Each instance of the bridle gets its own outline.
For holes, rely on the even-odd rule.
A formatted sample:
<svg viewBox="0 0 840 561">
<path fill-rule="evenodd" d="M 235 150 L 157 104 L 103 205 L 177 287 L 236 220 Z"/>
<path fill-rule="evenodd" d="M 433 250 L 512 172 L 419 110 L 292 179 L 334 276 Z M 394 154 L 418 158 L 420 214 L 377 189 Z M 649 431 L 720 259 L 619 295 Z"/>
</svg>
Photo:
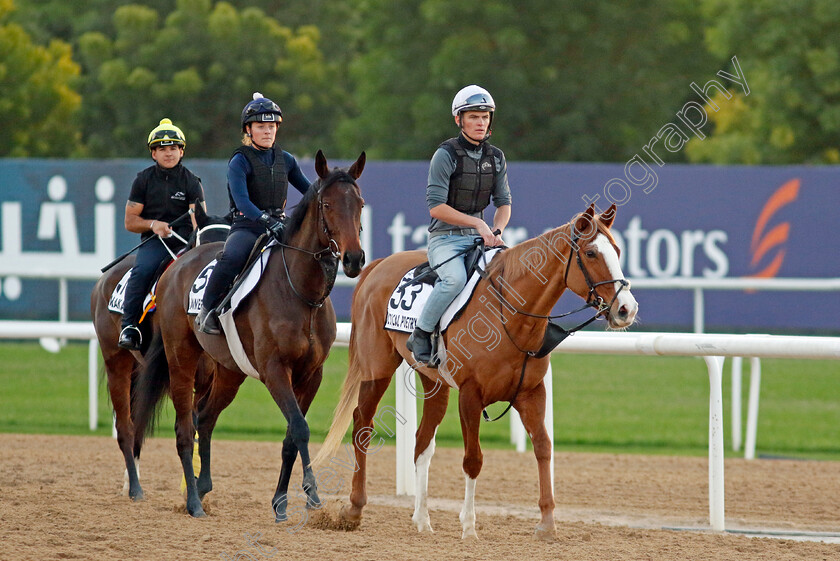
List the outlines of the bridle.
<svg viewBox="0 0 840 561">
<path fill-rule="evenodd" d="M 586 300 L 587 306 L 576 311 L 580 311 L 588 307 L 595 307 L 598 311 L 597 317 L 608 311 L 622 289 L 629 288 L 630 283 L 625 279 L 610 279 L 598 282 L 593 282 L 580 256 L 580 248 L 577 243 L 579 235 L 573 238 L 569 253 L 566 270 L 564 276 L 564 283 L 568 288 L 568 275 L 571 268 L 567 265 L 571 261 L 572 253 L 576 255 L 576 260 L 589 290 Z M 597 287 L 606 284 L 615 283 L 617 282 L 621 285 L 609 303 L 605 303 L 604 299 L 597 294 Z M 574 331 L 580 330 L 577 327 Z"/>
<path fill-rule="evenodd" d="M 482 414 L 485 421 L 492 422 L 500 419 L 510 410 L 520 391 L 524 378 L 527 363 L 529 358 L 544 358 L 561 342 L 567 337 L 582 329 L 597 319 L 609 310 L 622 290 L 629 287 L 630 283 L 625 279 L 611 279 L 594 283 L 591 278 L 580 256 L 580 247 L 577 242 L 581 238 L 578 233 L 572 240 L 564 274 L 564 285 L 568 287 L 567 281 L 571 262 L 572 254 L 576 254 L 576 260 L 589 290 L 587 296 L 585 305 L 577 309 L 562 314 L 554 315 L 533 314 L 519 309 L 503 296 L 501 291 L 486 272 L 480 274 L 491 286 L 494 290 L 500 306 L 500 314 L 504 313 L 503 306 L 516 313 L 535 318 L 548 320 L 541 347 L 536 350 L 529 350 L 521 348 L 507 329 L 507 322 L 503 321 L 502 326 L 508 338 L 517 350 L 525 355 L 523 361 L 519 379 L 515 392 L 504 411 L 493 419 L 482 409 Z M 589 319 L 568 330 L 550 320 L 565 317 L 591 307 L 596 309 L 596 313 Z M 607 304 L 596 290 L 598 286 L 616 282 L 621 285 Z M 485 270 L 487 265 L 485 260 Z"/>
<path fill-rule="evenodd" d="M 350 174 L 342 171 L 332 175 L 327 183 L 321 185 L 318 189 L 318 223 L 327 240 L 326 247 L 314 252 L 306 249 L 286 244 L 280 241 L 276 242 L 281 248 L 281 254 L 285 272 L 290 286 L 294 294 L 311 308 L 321 308 L 331 292 L 334 285 L 338 269 L 338 262 L 341 255 L 340 248 L 325 217 L 324 208 L 323 194 L 326 189 L 337 182 L 350 183 L 358 190 L 358 185 Z M 312 300 L 302 295 L 294 285 L 288 266 L 285 254 L 285 248 L 294 250 L 311 255 L 320 265 L 325 279 L 325 289 L 323 295 L 317 300 Z"/>
<path fill-rule="evenodd" d="M 593 282 L 580 256 L 580 247 L 577 242 L 581 237 L 576 234 L 571 243 L 564 276 L 564 285 L 568 286 L 568 277 L 572 255 L 575 254 L 577 264 L 581 271 L 588 288 L 586 303 L 577 309 L 557 315 L 550 315 L 534 314 L 518 308 L 506 298 L 487 273 L 478 269 L 480 274 L 494 289 L 499 303 L 511 311 L 530 317 L 549 320 L 563 318 L 589 308 L 596 308 L 597 312 L 593 317 L 578 325 L 566 331 L 571 334 L 587 326 L 609 310 L 622 290 L 629 287 L 630 283 L 625 279 L 610 279 L 598 282 Z M 597 294 L 597 287 L 616 282 L 621 285 L 609 302 L 605 302 L 603 298 Z M 528 351 L 520 348 L 515 342 L 507 331 L 506 323 L 502 323 L 511 341 L 520 352 L 529 353 L 535 356 L 540 351 Z M 485 270 L 487 264 L 485 260 Z"/>
</svg>

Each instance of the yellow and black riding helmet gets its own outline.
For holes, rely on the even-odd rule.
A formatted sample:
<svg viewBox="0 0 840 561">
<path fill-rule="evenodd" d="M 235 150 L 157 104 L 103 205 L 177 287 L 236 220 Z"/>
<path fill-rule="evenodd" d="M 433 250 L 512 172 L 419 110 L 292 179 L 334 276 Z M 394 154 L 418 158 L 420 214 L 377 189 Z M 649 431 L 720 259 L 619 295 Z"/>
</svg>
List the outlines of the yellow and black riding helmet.
<svg viewBox="0 0 840 561">
<path fill-rule="evenodd" d="M 186 142 L 185 137 L 180 128 L 174 125 L 170 119 L 165 118 L 160 121 L 159 125 L 150 132 L 147 143 L 150 150 L 158 146 L 176 145 L 185 148 Z"/>
</svg>

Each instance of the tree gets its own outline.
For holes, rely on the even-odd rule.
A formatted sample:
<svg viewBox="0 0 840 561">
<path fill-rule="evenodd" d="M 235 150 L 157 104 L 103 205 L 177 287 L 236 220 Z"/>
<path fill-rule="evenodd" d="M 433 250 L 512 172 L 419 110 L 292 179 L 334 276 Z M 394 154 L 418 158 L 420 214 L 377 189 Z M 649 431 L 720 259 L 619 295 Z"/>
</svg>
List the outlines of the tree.
<svg viewBox="0 0 840 561">
<path fill-rule="evenodd" d="M 79 37 L 85 33 L 95 31 L 113 35 L 112 15 L 122 5 L 132 4 L 136 0 L 84 0 L 78 1 L 56 0 L 27 0 L 19 5 L 16 14 L 16 23 L 20 24 L 36 41 L 45 43 L 54 38 L 60 39 L 76 47 Z M 143 0 L 143 5 L 161 12 L 174 8 L 171 0 Z"/>
<path fill-rule="evenodd" d="M 836 42 L 840 27 L 840 4 L 832 0 L 804 0 L 797 2 L 758 2 L 747 0 L 704 0 L 704 12 L 709 22 L 706 44 L 710 52 L 727 59 L 736 56 L 750 89 L 749 96 L 742 91 L 734 98 L 718 104 L 722 108 L 719 112 L 707 111 L 715 128 L 708 139 L 690 141 L 686 150 L 692 162 L 759 164 L 818 163 L 840 163 L 838 140 L 840 136 L 840 50 Z"/>
<path fill-rule="evenodd" d="M 336 82 L 318 47 L 321 32 L 313 26 L 304 26 L 293 31 L 254 7 L 239 11 L 228 3 L 205 0 L 178 0 L 175 10 L 163 17 L 152 8 L 128 4 L 117 9 L 113 16 L 114 36 L 99 32 L 88 32 L 79 39 L 79 53 L 84 66 L 85 132 L 91 151 L 99 156 L 144 156 L 146 135 L 160 118 L 168 117 L 185 131 L 189 156 L 228 157 L 238 142 L 240 112 L 255 90 L 275 100 L 283 110 L 284 119 L 278 136 L 280 145 L 290 138 L 290 149 L 298 153 L 312 153 L 320 147 L 329 150 L 336 110 L 333 100 L 338 97 Z"/>
<path fill-rule="evenodd" d="M 627 161 L 680 109 L 691 92 L 690 83 L 715 72 L 719 65 L 703 48 L 699 8 L 687 0 L 643 3 L 527 0 L 513 3 L 503 0 L 456 4 L 443 0 L 353 0 L 358 19 L 358 54 L 351 66 L 356 113 L 338 128 L 341 146 L 357 143 L 368 144 L 373 158 L 428 158 L 439 142 L 457 132 L 449 111 L 451 99 L 459 88 L 473 82 L 488 88 L 497 102 L 494 137 L 510 159 L 591 161 Z M 682 160 L 683 154 L 673 154 L 670 159 Z"/>
<path fill-rule="evenodd" d="M 0 137 L 0 155 L 15 157 L 67 156 L 78 152 L 80 135 L 74 121 L 74 116 L 81 102 L 80 96 L 74 89 L 75 80 L 79 74 L 79 67 L 72 59 L 70 46 L 58 40 L 52 40 L 47 47 L 34 44 L 22 27 L 9 21 L 11 13 L 15 10 L 13 0 L 0 0 L 0 129 L 3 133 Z"/>
</svg>

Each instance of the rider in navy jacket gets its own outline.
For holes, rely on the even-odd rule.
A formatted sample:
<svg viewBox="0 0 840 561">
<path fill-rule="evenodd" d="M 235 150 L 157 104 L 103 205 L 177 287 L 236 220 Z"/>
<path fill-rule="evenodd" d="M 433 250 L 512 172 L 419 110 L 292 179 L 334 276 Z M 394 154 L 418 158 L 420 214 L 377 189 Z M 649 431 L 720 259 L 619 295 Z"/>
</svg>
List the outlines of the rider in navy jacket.
<svg viewBox="0 0 840 561">
<path fill-rule="evenodd" d="M 293 156 L 274 143 L 282 114 L 277 104 L 256 92 L 242 111 L 241 120 L 243 143 L 234 153 L 228 164 L 227 178 L 233 223 L 223 251 L 207 283 L 200 311 L 195 321 L 198 329 L 207 334 L 220 334 L 219 320 L 215 310 L 235 277 L 241 272 L 258 237 L 267 231 L 277 239 L 281 238 L 284 225 L 287 192 L 289 182 L 301 193 L 306 193 L 310 183 Z"/>
</svg>

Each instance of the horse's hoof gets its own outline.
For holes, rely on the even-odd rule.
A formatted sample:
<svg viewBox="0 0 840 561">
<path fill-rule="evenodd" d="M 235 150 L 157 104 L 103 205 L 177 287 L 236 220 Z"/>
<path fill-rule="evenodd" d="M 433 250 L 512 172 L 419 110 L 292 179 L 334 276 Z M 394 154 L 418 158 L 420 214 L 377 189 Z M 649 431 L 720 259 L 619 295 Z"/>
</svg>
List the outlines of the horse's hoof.
<svg viewBox="0 0 840 561">
<path fill-rule="evenodd" d="M 284 512 L 282 513 L 275 513 L 275 523 L 279 523 L 288 520 L 288 515 Z"/>
<path fill-rule="evenodd" d="M 462 533 L 462 540 L 467 541 L 478 541 L 478 536 L 476 531 L 474 527 L 470 528 L 464 529 Z"/>
<path fill-rule="evenodd" d="M 419 523 L 415 523 L 415 527 L 416 526 L 419 533 L 427 532 L 431 533 L 435 533 L 429 521 L 424 521 L 426 522 Z"/>
<path fill-rule="evenodd" d="M 412 521 L 414 525 L 420 533 L 426 532 L 435 533 L 431 525 L 429 516 L 427 514 L 424 519 L 420 520 L 412 517 Z"/>
<path fill-rule="evenodd" d="M 361 521 L 361 514 L 360 509 L 358 513 L 351 512 L 356 508 L 354 507 L 345 505 L 340 508 L 339 514 L 339 519 L 343 522 L 350 528 L 355 528 L 359 526 Z"/>
<path fill-rule="evenodd" d="M 536 525 L 534 535 L 537 540 L 543 541 L 550 542 L 555 540 L 555 528 L 545 528 L 539 525 Z"/>
<path fill-rule="evenodd" d="M 306 509 L 312 509 L 317 510 L 322 508 L 324 503 L 320 499 L 317 493 L 314 489 L 307 492 L 307 496 Z"/>
<path fill-rule="evenodd" d="M 142 489 L 138 489 L 138 490 L 132 492 L 130 491 L 128 495 L 131 500 L 135 502 L 143 501 L 144 499 L 144 493 Z"/>
<path fill-rule="evenodd" d="M 187 511 L 192 517 L 197 518 L 205 517 L 206 514 L 204 510 L 200 501 L 196 501 L 197 504 L 193 503 L 192 506 L 188 500 L 187 505 Z"/>
<path fill-rule="evenodd" d="M 191 510 L 189 511 L 190 515 L 194 518 L 201 518 L 206 517 L 206 514 L 202 507 L 197 508 L 199 509 Z"/>
</svg>

